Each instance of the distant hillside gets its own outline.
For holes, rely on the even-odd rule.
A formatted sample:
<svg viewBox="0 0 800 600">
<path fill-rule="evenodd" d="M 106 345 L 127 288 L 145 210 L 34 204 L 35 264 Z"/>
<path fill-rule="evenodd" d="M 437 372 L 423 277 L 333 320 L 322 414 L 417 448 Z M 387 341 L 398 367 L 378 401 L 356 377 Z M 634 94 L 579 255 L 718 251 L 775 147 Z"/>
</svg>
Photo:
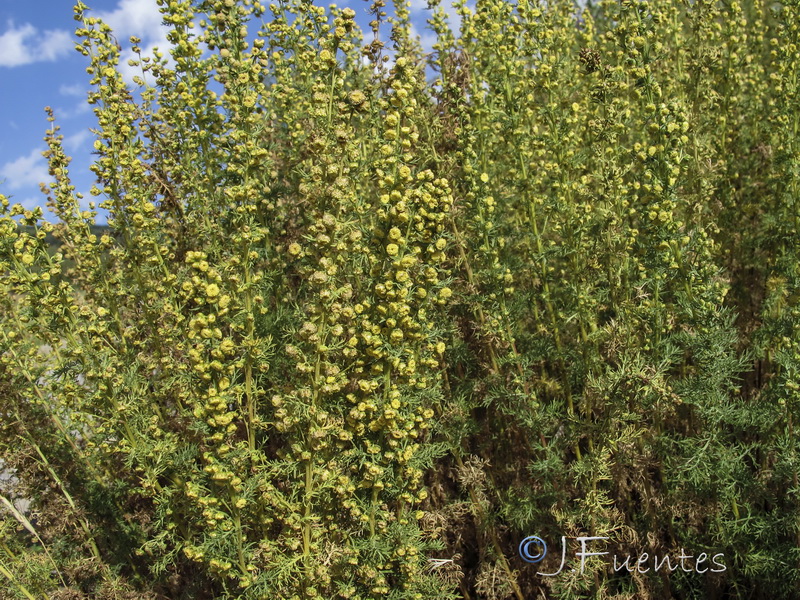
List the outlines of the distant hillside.
<svg viewBox="0 0 800 600">
<path fill-rule="evenodd" d="M 48 252 L 50 257 L 59 251 L 63 242 L 57 238 L 50 232 L 45 238 L 48 248 Z M 112 231 L 108 225 L 90 225 L 91 232 L 99 237 Z M 62 268 L 69 279 L 70 277 L 70 270 L 75 266 L 73 261 L 69 258 L 65 258 L 62 264 Z M 34 234 L 35 230 L 32 226 L 19 225 L 19 229 L 25 231 L 30 234 Z"/>
</svg>

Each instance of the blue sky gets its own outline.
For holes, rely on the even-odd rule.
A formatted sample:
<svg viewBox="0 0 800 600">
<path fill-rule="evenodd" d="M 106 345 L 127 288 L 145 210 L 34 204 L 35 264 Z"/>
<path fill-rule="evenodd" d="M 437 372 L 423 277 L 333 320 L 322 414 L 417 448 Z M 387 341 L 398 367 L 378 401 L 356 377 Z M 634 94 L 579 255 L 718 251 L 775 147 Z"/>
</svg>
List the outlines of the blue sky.
<svg viewBox="0 0 800 600">
<path fill-rule="evenodd" d="M 36 0 L 25 2 L 17 0 L 0 0 L 0 130 L 0 192 L 29 208 L 45 204 L 45 196 L 39 191 L 39 181 L 49 181 L 46 162 L 41 153 L 46 147 L 43 138 L 48 127 L 44 107 L 51 106 L 54 110 L 57 124 L 61 126 L 66 151 L 73 159 L 71 172 L 76 189 L 87 192 L 94 180 L 89 168 L 93 138 L 89 130 L 96 123 L 91 108 L 86 102 L 89 76 L 85 71 L 87 59 L 74 50 L 74 30 L 78 23 L 73 19 L 72 2 L 68 0 Z M 139 31 L 147 47 L 156 44 L 166 48 L 160 17 L 155 0 L 92 0 L 89 4 L 96 14 L 107 20 L 122 40 Z"/>
<path fill-rule="evenodd" d="M 87 198 L 94 178 L 89 170 L 93 139 L 89 129 L 95 125 L 95 117 L 86 101 L 90 77 L 85 71 L 89 59 L 74 50 L 74 31 L 78 23 L 73 19 L 72 0 L 0 0 L 0 193 L 28 208 L 45 205 L 46 199 L 39 189 L 39 182 L 49 181 L 46 162 L 41 153 L 46 147 L 43 138 L 48 127 L 44 108 L 51 105 L 64 138 L 65 151 L 73 158 L 70 170 L 73 183 Z M 115 35 L 125 49 L 130 35 L 139 36 L 146 52 L 157 46 L 164 50 L 168 47 L 156 0 L 84 0 L 96 16 L 102 17 L 114 30 Z M 427 0 L 412 0 L 412 13 L 416 28 L 425 42 L 430 43 L 429 33 L 425 29 Z M 366 31 L 368 2 L 361 0 L 339 0 L 339 6 L 349 5 L 357 12 L 357 20 Z"/>
</svg>

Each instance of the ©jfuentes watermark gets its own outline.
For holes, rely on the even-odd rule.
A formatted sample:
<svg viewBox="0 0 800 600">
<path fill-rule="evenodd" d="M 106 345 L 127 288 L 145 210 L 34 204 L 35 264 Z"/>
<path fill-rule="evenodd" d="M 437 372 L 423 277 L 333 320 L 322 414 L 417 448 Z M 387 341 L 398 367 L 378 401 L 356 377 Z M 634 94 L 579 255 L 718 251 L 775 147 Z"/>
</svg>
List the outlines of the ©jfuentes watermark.
<svg viewBox="0 0 800 600">
<path fill-rule="evenodd" d="M 681 547 L 681 554 L 673 560 L 668 554 L 661 557 L 657 555 L 651 556 L 645 552 L 637 556 L 625 555 L 624 560 L 613 554 L 613 567 L 615 572 L 619 572 L 625 569 L 630 573 L 636 570 L 640 573 L 646 573 L 651 570 L 658 572 L 666 563 L 666 568 L 673 572 L 679 567 L 686 572 L 704 573 L 708 572 L 717 573 L 725 571 L 727 567 L 720 560 L 725 557 L 721 552 L 710 557 L 707 553 L 701 553 L 696 556 L 687 554 Z M 539 563 L 546 557 L 548 549 L 546 542 L 539 536 L 529 536 L 522 540 L 519 546 L 519 554 L 524 561 L 533 564 Z M 581 549 L 575 552 L 575 557 L 580 559 L 579 573 L 584 573 L 587 558 L 598 556 L 610 555 L 610 552 L 596 552 L 588 550 L 590 542 L 595 542 L 610 539 L 606 537 L 589 536 L 574 537 Z M 562 572 L 566 563 L 567 545 L 566 540 L 568 536 L 561 536 L 561 562 L 557 571 L 549 573 L 537 572 L 540 576 L 555 576 Z M 577 570 L 572 568 L 572 572 Z"/>
</svg>

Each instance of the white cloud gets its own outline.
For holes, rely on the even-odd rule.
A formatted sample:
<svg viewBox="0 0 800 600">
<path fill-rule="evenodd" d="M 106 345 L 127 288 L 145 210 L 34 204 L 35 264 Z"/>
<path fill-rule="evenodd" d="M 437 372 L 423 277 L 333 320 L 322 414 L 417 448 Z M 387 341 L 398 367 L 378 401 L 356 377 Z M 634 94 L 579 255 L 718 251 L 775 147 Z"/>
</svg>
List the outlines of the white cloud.
<svg viewBox="0 0 800 600">
<path fill-rule="evenodd" d="M 18 29 L 11 25 L 10 29 L 0 37 L 0 63 L 4 66 L 16 66 L 33 62 L 33 58 L 30 49 L 25 47 L 26 39 L 36 34 L 36 30 L 31 24 L 27 24 Z"/>
<path fill-rule="evenodd" d="M 461 18 L 456 9 L 452 4 L 453 0 L 441 0 L 439 7 L 444 10 L 448 20 L 451 29 L 457 34 L 459 30 L 461 22 Z M 410 13 L 412 17 L 424 16 L 426 20 L 432 17 L 433 11 L 428 8 L 428 0 L 410 0 Z M 468 7 L 474 6 L 474 2 L 467 2 Z M 433 32 L 427 31 L 432 36 L 434 36 Z"/>
<path fill-rule="evenodd" d="M 115 10 L 111 11 L 98 12 L 94 15 L 106 22 L 114 31 L 117 37 L 135 35 L 141 37 L 144 41 L 162 37 L 167 30 L 162 25 L 162 16 L 155 0 L 121 0 Z"/>
<path fill-rule="evenodd" d="M 74 46 L 72 35 L 68 32 L 63 30 L 49 30 L 44 32 L 38 52 L 38 56 L 43 60 L 52 61 L 73 50 Z"/>
<path fill-rule="evenodd" d="M 0 36 L 0 67 L 17 67 L 31 63 L 55 60 L 68 53 L 72 50 L 72 37 L 68 32 L 61 29 L 50 29 L 46 31 L 40 31 L 28 22 L 19 27 L 9 22 L 7 31 Z"/>
<path fill-rule="evenodd" d="M 37 186 L 41 182 L 46 182 L 50 179 L 47 162 L 43 156 L 40 149 L 35 149 L 27 155 L 18 158 L 1 166 L 0 167 L 0 178 L 4 179 L 11 190 L 19 189 L 29 186 Z"/>
<path fill-rule="evenodd" d="M 9 201 L 11 205 L 18 203 L 22 205 L 25 210 L 32 210 L 37 207 L 41 207 L 45 215 L 49 212 L 46 206 L 47 201 L 46 197 L 26 197 L 20 200 L 15 198 L 10 198 Z"/>
<path fill-rule="evenodd" d="M 152 56 L 155 47 L 166 56 L 171 45 L 167 39 L 168 27 L 162 24 L 163 17 L 155 0 L 120 0 L 117 8 L 112 11 L 97 12 L 94 16 L 99 17 L 112 28 L 114 35 L 121 46 L 125 49 L 121 52 L 119 70 L 126 82 L 132 83 L 135 75 L 142 76 L 141 67 L 130 67 L 127 62 L 138 57 L 130 50 L 128 41 L 131 36 L 138 36 L 141 40 L 142 56 Z"/>
<path fill-rule="evenodd" d="M 85 86 L 81 84 L 75 83 L 77 84 L 68 85 L 64 84 L 60 86 L 59 90 L 59 94 L 66 96 L 75 96 L 73 97 L 85 96 L 87 91 Z"/>
<path fill-rule="evenodd" d="M 65 84 L 61 85 L 59 89 L 59 94 L 68 98 L 80 98 L 72 107 L 57 106 L 54 112 L 57 118 L 62 119 L 70 119 L 90 112 L 92 107 L 86 100 L 88 91 L 88 87 L 81 84 L 78 83 L 69 85 Z"/>
<path fill-rule="evenodd" d="M 91 112 L 92 106 L 84 98 L 70 107 L 60 106 L 55 107 L 54 112 L 57 119 L 71 119 Z"/>
<path fill-rule="evenodd" d="M 66 137 L 63 142 L 63 145 L 66 150 L 73 153 L 80 149 L 91 136 L 91 131 L 85 129 Z"/>
<path fill-rule="evenodd" d="M 427 26 L 427 21 L 433 17 L 433 10 L 428 8 L 428 0 L 410 0 L 410 14 L 412 18 L 412 36 L 419 36 L 422 47 L 425 52 L 431 52 L 433 44 L 437 42 L 437 35 Z M 458 39 L 461 24 L 461 18 L 453 4 L 453 0 L 441 0 L 439 7 L 445 14 L 450 28 Z M 468 0 L 467 7 L 471 9 L 474 7 L 474 0 Z M 420 23 L 419 28 L 415 23 Z"/>
<path fill-rule="evenodd" d="M 0 66 L 13 67 L 44 61 L 53 61 L 70 52 L 73 47 L 72 37 L 70 33 L 64 30 L 52 30 L 40 31 L 29 22 L 17 28 L 13 23 L 9 23 L 7 31 L 0 36 Z"/>
<path fill-rule="evenodd" d="M 421 45 L 424 52 L 431 52 L 433 44 L 438 40 L 434 32 L 427 28 L 421 31 L 418 28 L 413 22 L 411 28 L 411 37 L 419 36 Z"/>
</svg>

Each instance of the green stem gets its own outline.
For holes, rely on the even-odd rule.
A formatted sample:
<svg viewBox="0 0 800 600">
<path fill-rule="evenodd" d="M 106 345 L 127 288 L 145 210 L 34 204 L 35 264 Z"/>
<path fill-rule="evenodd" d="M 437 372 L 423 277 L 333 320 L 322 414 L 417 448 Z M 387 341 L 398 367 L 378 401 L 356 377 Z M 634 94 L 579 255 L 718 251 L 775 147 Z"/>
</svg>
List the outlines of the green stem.
<svg viewBox="0 0 800 600">
<path fill-rule="evenodd" d="M 241 519 L 241 510 L 234 504 L 239 498 L 234 494 L 232 498 L 234 502 L 233 520 L 237 536 L 237 552 L 240 570 L 243 574 L 247 574 L 247 564 L 244 553 L 244 537 Z"/>
<path fill-rule="evenodd" d="M 73 511 L 78 515 L 78 510 L 75 502 L 71 495 L 67 490 L 66 487 L 56 473 L 40 448 L 37 444 L 30 440 L 33 447 L 41 459 L 44 466 L 59 488 L 62 494 L 67 501 Z M 82 517 L 79 521 L 93 555 L 99 561 L 103 561 L 88 522 L 86 518 Z"/>
<path fill-rule="evenodd" d="M 505 572 L 517 600 L 526 600 L 517 582 L 513 572 L 505 556 L 493 522 L 490 521 L 483 506 L 474 489 L 470 488 L 469 493 L 471 501 L 476 510 L 479 521 L 487 526 L 492 544 L 502 568 Z M 457 448 L 453 453 L 458 468 L 464 470 L 465 466 Z"/>
<path fill-rule="evenodd" d="M 29 600 L 36 600 L 35 596 L 33 596 L 29 590 L 21 583 L 16 580 L 11 572 L 0 562 L 0 574 L 3 574 L 25 597 Z"/>
<path fill-rule="evenodd" d="M 471 288 L 476 288 L 474 274 L 464 249 L 464 241 L 456 224 L 455 219 L 451 219 L 452 228 L 459 253 L 465 267 L 467 278 Z M 496 374 L 500 372 L 499 364 L 493 346 L 489 343 L 488 348 L 492 367 L 492 371 Z M 485 331 L 486 327 L 486 321 L 483 308 L 479 305 L 475 310 L 477 316 L 481 327 L 481 331 Z"/>
<path fill-rule="evenodd" d="M 245 390 L 247 417 L 246 426 L 248 441 L 248 446 L 251 452 L 255 450 L 255 421 L 256 415 L 255 400 L 253 390 L 253 372 L 252 358 L 255 327 L 254 326 L 253 303 L 251 284 L 251 275 L 249 265 L 249 255 L 250 249 L 249 244 L 246 248 L 244 260 L 245 270 L 245 294 L 244 298 L 245 310 L 247 321 L 247 347 L 245 361 Z"/>
<path fill-rule="evenodd" d="M 5 505 L 19 523 L 23 525 L 27 531 L 33 535 L 41 546 L 45 554 L 53 566 L 56 573 L 62 584 L 65 588 L 67 585 L 59 568 L 57 563 L 52 557 L 46 545 L 28 519 L 4 496 L 0 495 L 0 502 Z M 8 549 L 5 543 L 2 544 L 7 553 L 11 554 Z"/>
</svg>

